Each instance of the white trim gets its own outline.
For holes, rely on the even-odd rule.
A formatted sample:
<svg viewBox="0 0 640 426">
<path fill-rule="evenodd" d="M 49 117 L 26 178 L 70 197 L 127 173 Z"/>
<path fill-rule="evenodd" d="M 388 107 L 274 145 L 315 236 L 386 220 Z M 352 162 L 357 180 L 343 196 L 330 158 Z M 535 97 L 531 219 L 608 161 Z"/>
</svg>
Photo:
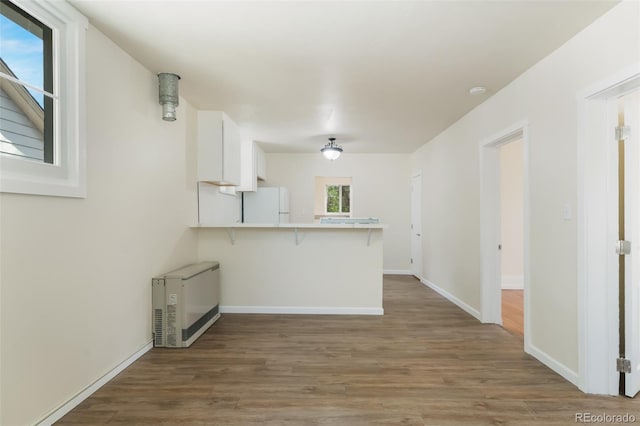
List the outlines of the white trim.
<svg viewBox="0 0 640 426">
<path fill-rule="evenodd" d="M 524 289 L 524 275 L 508 276 L 503 275 L 501 278 L 501 289 L 506 290 L 520 290 Z"/>
<path fill-rule="evenodd" d="M 528 293 L 530 269 L 529 251 L 530 241 L 530 191 L 529 187 L 530 177 L 529 154 L 530 146 L 528 132 L 528 120 L 524 119 L 479 142 L 480 176 L 480 213 L 481 233 L 480 237 L 481 275 L 481 322 L 486 323 L 502 324 L 500 255 L 498 249 L 500 242 L 500 224 L 499 185 L 500 181 L 499 166 L 499 153 L 497 148 L 507 143 L 521 139 L 523 144 L 523 268 L 524 312 L 524 345 L 526 350 L 530 342 L 530 320 L 529 297 Z"/>
<path fill-rule="evenodd" d="M 384 315 L 384 308 L 368 307 L 312 307 L 290 306 L 242 306 L 220 305 L 220 313 L 256 314 L 298 314 L 321 315 Z"/>
<path fill-rule="evenodd" d="M 117 375 L 132 364 L 144 354 L 153 348 L 153 342 L 148 342 L 144 346 L 104 375 L 59 407 L 54 410 L 40 421 L 36 423 L 37 425 L 48 426 L 52 425 L 107 383 Z"/>
<path fill-rule="evenodd" d="M 556 360 L 535 346 L 529 343 L 525 347 L 525 352 L 533 356 L 552 370 L 578 387 L 579 377 L 577 373 Z M 456 305 L 479 320 L 480 320 L 480 312 L 433 283 L 425 279 L 421 279 L 422 283 L 435 291 Z"/>
<path fill-rule="evenodd" d="M 402 269 L 387 269 L 383 270 L 383 272 L 384 275 L 412 275 L 412 273 L 410 270 Z"/>
<path fill-rule="evenodd" d="M 412 261 L 410 265 L 410 273 L 417 278 L 421 279 L 423 272 L 423 242 L 422 235 L 423 231 L 422 227 L 423 223 L 422 211 L 423 213 L 422 204 L 423 200 L 422 193 L 423 183 L 422 174 L 422 170 L 413 171 L 409 184 L 411 197 L 410 204 L 410 219 L 411 223 L 410 238 L 410 252 Z M 418 178 L 420 192 L 418 196 L 417 204 L 415 204 L 414 189 L 413 187 L 415 178 Z M 414 229 L 414 227 L 417 223 L 421 235 L 418 235 Z M 417 216 L 417 222 L 414 224 L 414 208 Z M 414 236 L 419 239 L 414 246 Z"/>
<path fill-rule="evenodd" d="M 587 99 L 592 100 L 606 100 L 615 97 L 619 97 L 629 93 L 637 89 L 640 84 L 640 61 L 622 69 L 608 77 L 593 84 L 586 88 L 579 91 L 577 95 L 579 102 Z"/>
<path fill-rule="evenodd" d="M 531 198 L 530 191 L 530 178 L 531 174 L 530 169 L 530 147 L 528 121 L 522 122 L 523 159 L 523 262 L 523 316 L 524 348 L 525 352 L 530 351 L 532 338 L 531 327 L 530 290 L 531 281 L 530 280 L 530 255 L 531 237 L 530 202 Z"/>
<path fill-rule="evenodd" d="M 435 291 L 447 299 L 451 302 L 459 307 L 474 317 L 479 320 L 481 316 L 479 311 L 461 300 L 447 291 L 426 279 L 420 279 L 421 283 Z"/>
<path fill-rule="evenodd" d="M 640 61 L 615 73 L 577 92 L 578 117 L 577 170 L 578 176 L 577 237 L 578 347 L 579 387 L 585 393 L 618 395 L 618 375 L 615 370 L 615 361 L 618 351 L 618 285 L 606 285 L 616 281 L 617 270 L 613 264 L 617 263 L 612 246 L 617 226 L 617 193 L 614 172 L 617 173 L 615 143 L 610 143 L 612 131 L 607 124 L 610 114 L 608 100 L 640 87 Z"/>
<path fill-rule="evenodd" d="M 556 360 L 546 353 L 533 345 L 530 344 L 526 352 L 571 383 L 578 387 L 580 380 L 578 373 L 572 370 L 563 364 Z"/>
</svg>

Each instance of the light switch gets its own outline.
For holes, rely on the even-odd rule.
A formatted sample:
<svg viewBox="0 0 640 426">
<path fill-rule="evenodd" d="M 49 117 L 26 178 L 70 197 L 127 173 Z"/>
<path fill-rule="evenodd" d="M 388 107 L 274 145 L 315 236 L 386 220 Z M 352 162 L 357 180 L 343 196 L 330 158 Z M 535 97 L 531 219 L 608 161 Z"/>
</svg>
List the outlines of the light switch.
<svg viewBox="0 0 640 426">
<path fill-rule="evenodd" d="M 563 205 L 562 210 L 562 219 L 566 221 L 568 221 L 572 220 L 572 211 L 571 204 L 567 203 Z"/>
</svg>

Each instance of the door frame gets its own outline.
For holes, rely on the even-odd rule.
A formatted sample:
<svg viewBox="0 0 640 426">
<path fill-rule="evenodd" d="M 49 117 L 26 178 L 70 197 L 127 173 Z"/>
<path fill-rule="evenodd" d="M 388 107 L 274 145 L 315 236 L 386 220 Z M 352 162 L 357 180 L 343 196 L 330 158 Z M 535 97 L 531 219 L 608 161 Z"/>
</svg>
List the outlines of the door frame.
<svg viewBox="0 0 640 426">
<path fill-rule="evenodd" d="M 410 182 L 411 188 L 411 223 L 413 226 L 413 205 L 414 201 L 413 196 L 413 179 L 420 177 L 420 193 L 417 200 L 419 208 L 419 212 L 418 219 L 420 222 L 421 235 L 422 233 L 422 171 L 416 171 L 412 173 Z M 422 254 L 423 250 L 422 243 L 422 236 L 420 235 L 419 262 L 420 263 L 419 276 L 415 276 L 420 280 L 424 279 L 423 278 L 423 261 Z M 410 244 L 411 252 L 411 258 L 415 260 L 416 257 L 413 251 L 413 228 L 411 228 Z M 414 271 L 413 264 L 410 264 L 410 274 L 414 275 Z"/>
<path fill-rule="evenodd" d="M 577 165 L 578 169 L 577 245 L 578 341 L 579 388 L 587 393 L 618 395 L 618 374 L 615 367 L 615 360 L 618 356 L 619 337 L 618 333 L 619 319 L 617 275 L 617 258 L 613 244 L 617 237 L 617 145 L 614 141 L 613 130 L 610 121 L 613 99 L 640 88 L 640 63 L 636 63 L 582 90 L 577 93 L 578 117 Z"/>
<path fill-rule="evenodd" d="M 530 221 L 529 208 L 530 202 L 529 179 L 529 143 L 528 120 L 523 120 L 513 124 L 507 128 L 479 142 L 480 160 L 480 242 L 481 264 L 481 322 L 486 323 L 502 324 L 500 253 L 499 249 L 501 228 L 500 207 L 500 169 L 499 148 L 507 143 L 522 139 L 523 149 L 523 254 L 524 338 L 524 349 L 527 353 L 530 345 L 530 319 L 529 298 L 530 264 L 529 260 L 530 246 Z"/>
</svg>

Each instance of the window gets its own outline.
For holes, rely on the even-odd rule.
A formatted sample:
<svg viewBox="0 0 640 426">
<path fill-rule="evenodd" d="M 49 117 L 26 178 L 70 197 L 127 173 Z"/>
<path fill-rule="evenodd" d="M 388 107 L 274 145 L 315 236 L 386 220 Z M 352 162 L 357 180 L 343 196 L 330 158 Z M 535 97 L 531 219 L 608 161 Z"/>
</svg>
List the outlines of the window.
<svg viewBox="0 0 640 426">
<path fill-rule="evenodd" d="M 354 211 L 353 190 L 353 185 L 351 177 L 331 176 L 316 176 L 314 188 L 313 218 L 318 221 L 328 217 L 351 217 Z"/>
<path fill-rule="evenodd" d="M 6 154 L 53 164 L 53 115 L 55 96 L 53 92 L 52 33 L 51 29 L 10 2 L 1 2 L 0 7 L 0 32 L 2 36 L 0 42 L 0 152 Z"/>
<path fill-rule="evenodd" d="M 0 192 L 7 192 L 78 197 L 85 197 L 84 84 L 84 34 L 88 25 L 86 18 L 65 2 L 37 2 L 21 0 L 3 0 L 0 4 L 0 120 Z"/>
<path fill-rule="evenodd" d="M 314 219 L 321 219 L 325 217 L 351 217 L 354 208 L 353 199 L 352 177 L 315 176 L 314 205 Z"/>
<path fill-rule="evenodd" d="M 350 214 L 350 185 L 326 185 L 325 196 L 326 201 L 325 204 L 325 214 Z"/>
</svg>

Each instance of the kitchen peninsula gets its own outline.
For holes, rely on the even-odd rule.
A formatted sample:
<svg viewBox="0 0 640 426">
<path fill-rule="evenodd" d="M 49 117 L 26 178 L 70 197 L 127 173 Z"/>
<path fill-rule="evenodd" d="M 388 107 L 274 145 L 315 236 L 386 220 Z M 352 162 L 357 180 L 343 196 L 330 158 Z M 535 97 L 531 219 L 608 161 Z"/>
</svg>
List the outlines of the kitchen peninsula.
<svg viewBox="0 0 640 426">
<path fill-rule="evenodd" d="M 383 257 L 383 224 L 249 224 L 238 223 L 227 225 L 196 225 L 199 235 L 199 260 L 214 259 L 221 263 L 221 312 L 234 313 L 329 314 L 359 314 L 382 315 Z"/>
</svg>

